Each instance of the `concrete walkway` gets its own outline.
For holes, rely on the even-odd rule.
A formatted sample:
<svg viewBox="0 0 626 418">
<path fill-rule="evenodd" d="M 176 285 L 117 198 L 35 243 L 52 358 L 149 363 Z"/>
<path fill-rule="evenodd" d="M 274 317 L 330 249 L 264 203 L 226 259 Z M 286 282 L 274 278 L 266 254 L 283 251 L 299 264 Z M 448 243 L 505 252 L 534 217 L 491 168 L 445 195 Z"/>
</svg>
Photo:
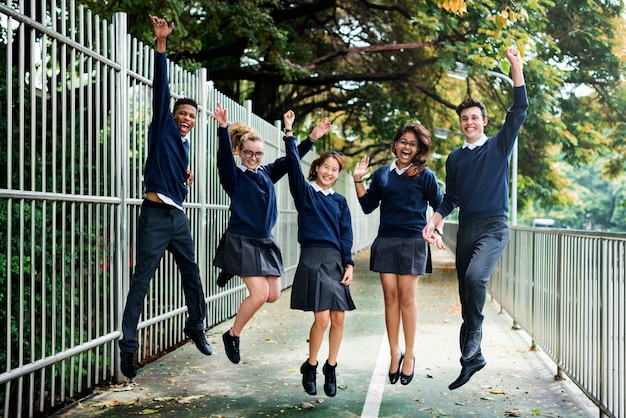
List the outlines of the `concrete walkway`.
<svg viewBox="0 0 626 418">
<path fill-rule="evenodd" d="M 408 386 L 388 383 L 389 351 L 385 333 L 382 293 L 378 276 L 368 271 L 369 253 L 364 251 L 355 257 L 355 280 L 351 288 L 357 310 L 346 313 L 344 339 L 339 356 L 337 372 L 339 390 L 335 399 L 324 396 L 321 368 L 327 349 L 326 342 L 322 347 L 318 372 L 318 396 L 309 396 L 302 390 L 299 366 L 308 356 L 307 338 L 313 314 L 289 310 L 290 291 L 286 290 L 277 303 L 265 305 L 248 325 L 241 337 L 241 363 L 236 365 L 229 362 L 223 351 L 221 334 L 232 325 L 232 319 L 206 332 L 214 351 L 211 357 L 202 356 L 191 342 L 140 369 L 133 383 L 107 388 L 57 413 L 58 417 L 153 415 L 167 417 L 256 417 L 260 416 L 383 417 L 597 417 L 598 409 L 568 381 L 554 381 L 555 366 L 543 353 L 529 350 L 531 339 L 522 331 L 512 330 L 512 320 L 492 301 L 485 306 L 483 350 L 488 365 L 467 384 L 453 392 L 447 388 L 460 372 L 458 341 L 460 315 L 453 255 L 448 251 L 434 251 L 434 273 L 421 278 L 418 289 L 419 322 L 418 327 L 415 378 Z"/>
</svg>

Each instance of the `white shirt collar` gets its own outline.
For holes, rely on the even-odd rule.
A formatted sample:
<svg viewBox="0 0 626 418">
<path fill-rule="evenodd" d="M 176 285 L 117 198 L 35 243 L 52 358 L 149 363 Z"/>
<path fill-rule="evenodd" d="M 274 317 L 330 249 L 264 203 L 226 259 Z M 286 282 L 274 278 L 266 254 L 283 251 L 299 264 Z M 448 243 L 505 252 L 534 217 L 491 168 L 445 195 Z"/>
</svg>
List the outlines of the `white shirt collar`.
<svg viewBox="0 0 626 418">
<path fill-rule="evenodd" d="M 257 168 L 253 170 L 249 168 L 242 164 L 238 164 L 237 166 L 242 172 L 251 171 L 255 173 L 256 173 L 258 169 L 261 166 L 257 166 Z"/>
<path fill-rule="evenodd" d="M 487 137 L 484 133 L 483 135 L 480 139 L 473 143 L 468 143 L 466 139 L 461 147 L 463 148 L 468 148 L 471 150 L 484 145 L 487 141 L 488 139 Z"/>
<path fill-rule="evenodd" d="M 390 165 L 389 172 L 390 170 L 390 172 L 394 170 L 396 171 L 398 175 L 403 175 L 406 170 L 413 165 L 412 164 L 412 163 L 406 167 L 405 167 L 401 169 L 397 167 L 397 157 Z"/>
<path fill-rule="evenodd" d="M 316 192 L 320 192 L 327 196 L 334 194 L 336 192 L 331 188 L 325 190 L 321 188 L 321 186 L 315 182 L 312 182 L 311 185 Z"/>
</svg>

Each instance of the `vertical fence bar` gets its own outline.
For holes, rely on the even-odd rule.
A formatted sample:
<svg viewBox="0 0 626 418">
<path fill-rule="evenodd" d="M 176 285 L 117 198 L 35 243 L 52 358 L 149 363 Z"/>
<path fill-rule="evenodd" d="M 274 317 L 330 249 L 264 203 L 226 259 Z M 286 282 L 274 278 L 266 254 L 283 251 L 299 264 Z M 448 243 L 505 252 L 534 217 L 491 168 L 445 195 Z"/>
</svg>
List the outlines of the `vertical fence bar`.
<svg viewBox="0 0 626 418">
<path fill-rule="evenodd" d="M 128 80 L 128 43 L 126 14 L 118 13 L 113 16 L 114 33 L 112 39 L 117 40 L 110 46 L 115 51 L 112 55 L 120 68 L 111 87 L 113 88 L 115 104 L 112 113 L 112 139 L 111 143 L 112 149 L 116 150 L 115 166 L 112 171 L 115 175 L 116 190 L 121 200 L 120 204 L 117 209 L 117 225 L 115 234 L 116 242 L 115 251 L 116 269 L 114 273 L 114 284 L 116 291 L 114 307 L 116 329 L 121 329 L 121 320 L 129 284 L 128 256 L 127 251 L 128 235 L 127 222 L 129 218 L 127 208 L 129 192 L 128 183 L 129 170 L 126 163 L 129 159 L 128 151 L 129 147 L 128 139 L 129 129 L 129 101 L 127 84 Z M 119 369 L 119 350 L 114 348 L 115 362 L 115 379 L 119 380 L 121 376 Z"/>
</svg>

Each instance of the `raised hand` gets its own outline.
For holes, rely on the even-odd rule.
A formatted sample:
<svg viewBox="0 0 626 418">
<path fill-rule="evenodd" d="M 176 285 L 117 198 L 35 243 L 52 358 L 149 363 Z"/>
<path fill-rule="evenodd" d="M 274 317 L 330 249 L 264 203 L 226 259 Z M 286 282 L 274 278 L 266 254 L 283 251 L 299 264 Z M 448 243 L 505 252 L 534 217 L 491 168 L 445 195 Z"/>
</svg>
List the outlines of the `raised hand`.
<svg viewBox="0 0 626 418">
<path fill-rule="evenodd" d="M 288 111 L 284 113 L 283 118 L 284 128 L 287 130 L 292 129 L 294 121 L 295 121 L 295 114 L 292 110 L 288 110 Z"/>
<path fill-rule="evenodd" d="M 174 28 L 174 24 L 173 22 L 168 26 L 167 22 L 165 19 L 150 15 L 150 18 L 152 22 L 155 35 L 157 39 L 163 39 L 167 38 Z"/>
<path fill-rule="evenodd" d="M 218 122 L 219 126 L 224 128 L 228 126 L 228 120 L 227 109 L 223 108 L 220 102 L 217 102 L 215 111 L 210 115 L 210 116 Z"/>
<path fill-rule="evenodd" d="M 332 126 L 331 123 L 328 118 L 324 118 L 312 131 L 309 136 L 311 140 L 315 141 L 325 134 L 330 131 Z"/>
<path fill-rule="evenodd" d="M 505 53 L 506 57 L 513 67 L 516 64 L 521 64 L 522 60 L 520 52 L 514 47 L 510 47 L 506 48 Z"/>
<path fill-rule="evenodd" d="M 362 158 L 360 162 L 356 165 L 354 170 L 353 171 L 353 176 L 354 180 L 359 181 L 366 175 L 370 173 L 371 169 L 371 167 L 369 167 L 369 163 L 370 159 L 367 156 Z"/>
</svg>

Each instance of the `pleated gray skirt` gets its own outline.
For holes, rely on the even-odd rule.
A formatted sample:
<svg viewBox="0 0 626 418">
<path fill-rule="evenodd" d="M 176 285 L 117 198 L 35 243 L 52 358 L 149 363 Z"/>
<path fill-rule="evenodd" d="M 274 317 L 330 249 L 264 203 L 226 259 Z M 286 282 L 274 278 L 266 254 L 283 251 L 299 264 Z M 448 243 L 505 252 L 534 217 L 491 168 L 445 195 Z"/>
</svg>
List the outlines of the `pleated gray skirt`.
<svg viewBox="0 0 626 418">
<path fill-rule="evenodd" d="M 340 251 L 329 248 L 315 248 L 307 247 L 302 249 L 292 288 L 291 299 L 291 308 L 306 311 L 319 312 L 329 310 L 348 311 L 356 309 L 351 296 L 349 287 L 340 283 L 345 272 Z"/>
<path fill-rule="evenodd" d="M 374 242 L 371 248 L 370 261 L 370 270 L 375 272 L 384 273 L 390 273 L 402 275 L 421 275 L 432 272 L 429 247 L 427 242 L 420 238 L 377 237 Z"/>
<path fill-rule="evenodd" d="M 264 276 L 282 276 L 284 272 L 281 252 L 279 247 L 273 237 L 265 238 L 257 238 L 244 236 L 230 233 L 226 231 L 221 238 L 213 262 L 214 265 L 222 270 L 222 271 L 243 277 Z"/>
</svg>

